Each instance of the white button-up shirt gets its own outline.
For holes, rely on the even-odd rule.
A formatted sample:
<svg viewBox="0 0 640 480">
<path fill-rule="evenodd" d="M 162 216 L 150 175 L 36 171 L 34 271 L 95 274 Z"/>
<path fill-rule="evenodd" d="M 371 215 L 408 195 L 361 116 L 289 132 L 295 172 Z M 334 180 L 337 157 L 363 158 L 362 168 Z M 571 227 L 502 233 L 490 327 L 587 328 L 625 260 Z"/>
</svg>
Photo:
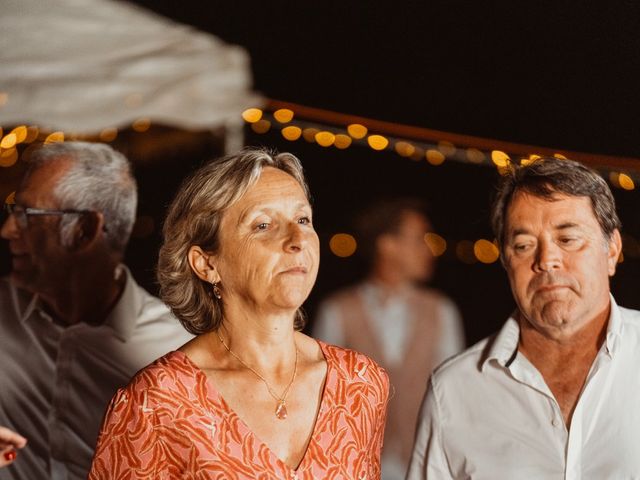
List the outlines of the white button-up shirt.
<svg viewBox="0 0 640 480">
<path fill-rule="evenodd" d="M 611 297 L 611 309 L 606 338 L 591 368 L 572 417 L 570 428 L 566 427 L 558 404 L 539 371 L 518 351 L 519 325 L 512 316 L 497 335 L 485 340 L 444 364 L 432 375 L 422 408 L 408 479 L 510 479 L 565 479 L 569 480 L 640 479 L 640 312 L 619 307 Z"/>
<path fill-rule="evenodd" d="M 38 297 L 17 289 L 6 279 L 0 279 L 0 424 L 16 431 L 28 438 L 28 443 L 11 466 L 0 469 L 0 479 L 85 479 L 89 470 L 101 421 L 107 404 L 117 389 L 127 384 L 132 375 L 156 358 L 181 345 L 191 338 L 164 304 L 137 285 L 130 273 L 124 268 L 127 276 L 125 288 L 118 302 L 101 326 L 93 326 L 84 322 L 65 327 L 54 322 L 41 307 Z"/>
</svg>

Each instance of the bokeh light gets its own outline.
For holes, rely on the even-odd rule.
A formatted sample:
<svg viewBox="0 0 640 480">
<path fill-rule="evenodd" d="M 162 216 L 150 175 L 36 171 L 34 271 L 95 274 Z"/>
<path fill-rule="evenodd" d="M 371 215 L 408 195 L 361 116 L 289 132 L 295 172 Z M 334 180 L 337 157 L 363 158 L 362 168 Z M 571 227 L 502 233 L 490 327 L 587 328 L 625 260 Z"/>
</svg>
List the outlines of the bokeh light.
<svg viewBox="0 0 640 480">
<path fill-rule="evenodd" d="M 0 153 L 0 167 L 11 167 L 17 162 L 18 158 L 18 153 L 17 148 L 13 147 L 9 149 L 3 149 Z"/>
<path fill-rule="evenodd" d="M 56 131 L 48 135 L 45 139 L 44 143 L 46 144 L 50 144 L 55 143 L 64 142 L 65 138 L 64 132 L 60 131 Z"/>
<path fill-rule="evenodd" d="M 351 144 L 353 139 L 349 136 L 344 134 L 336 134 L 335 137 L 334 146 L 339 149 L 344 149 L 348 148 Z"/>
<path fill-rule="evenodd" d="M 118 134 L 118 132 L 117 128 L 113 127 L 109 127 L 102 130 L 99 135 L 100 140 L 104 142 L 110 142 L 116 139 Z"/>
<path fill-rule="evenodd" d="M 620 187 L 626 190 L 632 190 L 636 187 L 635 186 L 633 179 L 628 175 L 624 173 L 620 173 L 618 177 L 618 180 Z"/>
<path fill-rule="evenodd" d="M 255 123 L 261 120 L 263 113 L 261 109 L 255 108 L 250 108 L 242 112 L 242 118 L 248 123 Z"/>
<path fill-rule="evenodd" d="M 315 143 L 315 136 L 320 130 L 316 128 L 310 127 L 308 128 L 303 129 L 302 134 L 304 140 L 310 143 Z"/>
<path fill-rule="evenodd" d="M 331 252 L 335 255 L 339 257 L 344 258 L 348 257 L 354 254 L 357 248 L 357 243 L 354 237 L 347 233 L 337 233 L 332 236 L 330 240 L 329 245 Z"/>
<path fill-rule="evenodd" d="M 433 255 L 437 257 L 442 255 L 446 251 L 447 243 L 445 239 L 441 236 L 433 232 L 429 232 L 424 235 L 424 240 L 427 245 L 431 251 Z"/>
<path fill-rule="evenodd" d="M 480 164 L 484 162 L 486 158 L 485 154 L 483 152 L 476 148 L 468 148 L 466 151 L 466 157 L 469 162 L 476 164 Z"/>
<path fill-rule="evenodd" d="M 270 130 L 271 126 L 271 122 L 265 119 L 261 119 L 254 123 L 251 123 L 251 129 L 256 133 L 260 134 L 264 134 L 268 132 Z"/>
<path fill-rule="evenodd" d="M 432 165 L 437 166 L 441 165 L 445 160 L 445 155 L 441 152 L 437 150 L 433 149 L 429 149 L 426 153 L 426 157 L 428 162 Z"/>
<path fill-rule="evenodd" d="M 455 155 L 457 150 L 455 146 L 450 142 L 446 141 L 442 141 L 438 143 L 438 150 L 446 157 L 451 157 Z"/>
<path fill-rule="evenodd" d="M 24 142 L 27 137 L 27 127 L 23 125 L 22 125 L 13 129 L 11 133 L 15 134 L 16 136 L 16 143 L 20 144 Z"/>
<path fill-rule="evenodd" d="M 323 147 L 328 147 L 334 144 L 335 139 L 335 135 L 328 131 L 321 131 L 315 134 L 315 139 L 318 144 Z"/>
<path fill-rule="evenodd" d="M 493 150 L 491 153 L 491 158 L 493 163 L 498 167 L 508 167 L 511 162 L 509 155 L 502 151 L 498 150 Z"/>
<path fill-rule="evenodd" d="M 274 112 L 273 115 L 276 120 L 281 123 L 286 123 L 290 122 L 293 118 L 294 117 L 294 113 L 292 110 L 283 108 L 284 109 L 279 109 Z"/>
<path fill-rule="evenodd" d="M 13 191 L 6 197 L 5 202 L 7 204 L 15 204 L 15 191 Z"/>
<path fill-rule="evenodd" d="M 408 157 L 412 156 L 415 151 L 415 147 L 411 143 L 404 141 L 397 141 L 394 147 L 396 153 L 403 157 Z"/>
<path fill-rule="evenodd" d="M 368 133 L 368 129 L 364 126 L 360 124 L 351 124 L 347 126 L 347 131 L 350 136 L 355 139 L 360 139 L 364 138 L 367 134 Z"/>
<path fill-rule="evenodd" d="M 16 145 L 17 141 L 17 137 L 15 133 L 8 133 L 10 134 L 5 135 L 0 142 L 0 148 L 5 149 L 10 149 L 12 148 Z"/>
<path fill-rule="evenodd" d="M 389 145 L 389 140 L 383 136 L 379 135 L 370 135 L 367 139 L 369 146 L 376 151 L 380 151 L 385 149 Z"/>
<path fill-rule="evenodd" d="M 150 126 L 151 126 L 151 122 L 149 118 L 140 118 L 133 122 L 132 127 L 134 131 L 141 133 L 146 131 L 149 130 Z"/>
<path fill-rule="evenodd" d="M 493 263 L 498 260 L 499 256 L 499 252 L 498 248 L 494 243 L 489 241 L 485 239 L 478 239 L 474 244 L 474 253 L 476 258 L 481 262 L 487 264 Z"/>
<path fill-rule="evenodd" d="M 281 130 L 281 133 L 284 138 L 290 141 L 294 141 L 299 139 L 302 134 L 302 129 L 296 126 L 287 126 Z"/>
</svg>

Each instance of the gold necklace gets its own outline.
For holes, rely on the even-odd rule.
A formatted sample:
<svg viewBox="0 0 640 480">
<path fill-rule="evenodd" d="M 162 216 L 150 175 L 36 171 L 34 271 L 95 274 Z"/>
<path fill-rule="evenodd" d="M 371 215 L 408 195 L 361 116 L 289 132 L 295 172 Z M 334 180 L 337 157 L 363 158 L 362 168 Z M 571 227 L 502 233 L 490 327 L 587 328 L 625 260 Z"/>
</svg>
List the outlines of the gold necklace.
<svg viewBox="0 0 640 480">
<path fill-rule="evenodd" d="M 275 412 L 276 418 L 283 420 L 287 418 L 288 414 L 286 406 L 286 398 L 292 385 L 296 379 L 298 360 L 298 350 L 296 346 L 296 352 L 293 375 L 291 380 L 285 389 L 282 395 L 278 396 L 273 390 L 265 378 L 253 368 L 247 364 L 234 352 L 230 348 L 225 342 L 220 334 L 219 328 L 216 332 L 220 341 L 227 351 L 245 367 L 262 380 L 271 396 L 277 401 Z"/>
</svg>

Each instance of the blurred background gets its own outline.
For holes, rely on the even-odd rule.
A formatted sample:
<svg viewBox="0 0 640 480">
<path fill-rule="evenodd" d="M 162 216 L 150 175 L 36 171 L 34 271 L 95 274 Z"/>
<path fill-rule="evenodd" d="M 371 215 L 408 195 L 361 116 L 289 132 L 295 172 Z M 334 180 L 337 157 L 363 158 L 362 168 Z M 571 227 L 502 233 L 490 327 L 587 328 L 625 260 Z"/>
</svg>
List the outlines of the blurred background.
<svg viewBox="0 0 640 480">
<path fill-rule="evenodd" d="M 432 285 L 448 294 L 461 308 L 469 345 L 497 329 L 514 307 L 506 278 L 498 260 L 488 220 L 489 207 L 501 168 L 543 154 L 556 154 L 583 161 L 599 169 L 612 186 L 623 224 L 625 255 L 611 284 L 620 304 L 639 309 L 640 224 L 639 208 L 640 130 L 640 5 L 636 2 L 464 2 L 460 1 L 348 2 L 202 2 L 193 0 L 75 1 L 6 0 L 0 8 L 0 194 L 5 200 L 15 189 L 30 148 L 39 142 L 84 139 L 110 142 L 133 161 L 140 188 L 139 216 L 126 259 L 138 281 L 155 293 L 154 268 L 164 210 L 185 174 L 207 160 L 243 145 L 263 145 L 295 153 L 304 163 L 314 198 L 315 222 L 321 241 L 322 257 L 318 282 L 305 307 L 311 319 L 319 301 L 329 293 L 362 277 L 363 271 L 351 225 L 353 214 L 376 198 L 398 196 L 420 196 L 428 203 L 434 231 L 429 243 L 440 257 Z M 6 242 L 0 246 L 0 274 L 9 270 Z"/>
</svg>

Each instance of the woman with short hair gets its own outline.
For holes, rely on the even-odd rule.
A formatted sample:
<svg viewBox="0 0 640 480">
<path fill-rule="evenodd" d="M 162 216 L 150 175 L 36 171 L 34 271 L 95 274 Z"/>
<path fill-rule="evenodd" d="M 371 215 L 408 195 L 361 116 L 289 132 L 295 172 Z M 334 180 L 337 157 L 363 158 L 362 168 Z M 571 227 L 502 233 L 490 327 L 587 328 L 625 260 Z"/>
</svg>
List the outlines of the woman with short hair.
<svg viewBox="0 0 640 480">
<path fill-rule="evenodd" d="M 160 251 L 158 270 L 161 296 L 195 339 L 146 368 L 114 396 L 105 418 L 91 472 L 90 479 L 126 478 L 280 478 L 284 479 L 379 478 L 381 449 L 388 394 L 388 375 L 370 359 L 355 352 L 324 344 L 302 334 L 303 318 L 300 308 L 315 282 L 319 261 L 319 239 L 313 227 L 309 193 L 299 160 L 289 153 L 273 154 L 261 149 L 247 149 L 205 165 L 185 181 L 171 206 L 164 227 L 164 243 Z"/>
</svg>

